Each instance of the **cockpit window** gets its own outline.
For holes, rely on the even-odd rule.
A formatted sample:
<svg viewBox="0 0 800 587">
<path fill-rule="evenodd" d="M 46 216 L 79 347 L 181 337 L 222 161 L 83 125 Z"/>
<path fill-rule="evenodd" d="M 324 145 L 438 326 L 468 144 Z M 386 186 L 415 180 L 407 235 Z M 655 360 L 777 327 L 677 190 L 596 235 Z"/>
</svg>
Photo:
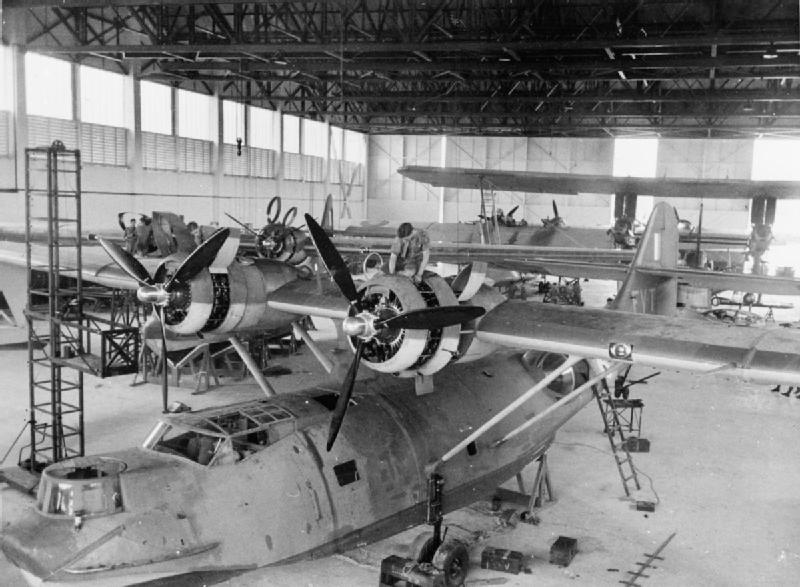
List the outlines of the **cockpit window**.
<svg viewBox="0 0 800 587">
<path fill-rule="evenodd" d="M 234 463 L 244 459 L 293 432 L 295 428 L 294 416 L 281 407 L 269 404 L 253 403 L 236 406 L 232 406 L 225 410 L 211 410 L 193 414 L 187 414 L 158 424 L 145 441 L 144 447 L 154 451 L 178 455 L 203 465 L 218 465 Z"/>
</svg>

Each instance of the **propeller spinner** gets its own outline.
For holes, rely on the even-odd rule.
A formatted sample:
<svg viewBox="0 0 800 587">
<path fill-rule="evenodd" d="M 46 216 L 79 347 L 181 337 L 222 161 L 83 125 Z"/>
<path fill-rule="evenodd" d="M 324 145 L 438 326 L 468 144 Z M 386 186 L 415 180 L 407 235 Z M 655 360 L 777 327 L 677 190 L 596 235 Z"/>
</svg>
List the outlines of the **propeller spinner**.
<svg viewBox="0 0 800 587">
<path fill-rule="evenodd" d="M 332 416 L 326 448 L 330 451 L 338 434 L 352 394 L 365 343 L 377 336 L 381 330 L 389 328 L 401 329 L 433 330 L 464 323 L 485 314 L 485 308 L 474 306 L 443 306 L 411 310 L 387 316 L 380 316 L 364 308 L 362 291 L 357 290 L 346 264 L 324 230 L 310 215 L 306 213 L 305 220 L 312 240 L 325 266 L 339 289 L 354 309 L 355 315 L 347 318 L 343 323 L 343 331 L 350 336 L 357 337 L 355 355 L 342 385 L 342 389 Z"/>
</svg>

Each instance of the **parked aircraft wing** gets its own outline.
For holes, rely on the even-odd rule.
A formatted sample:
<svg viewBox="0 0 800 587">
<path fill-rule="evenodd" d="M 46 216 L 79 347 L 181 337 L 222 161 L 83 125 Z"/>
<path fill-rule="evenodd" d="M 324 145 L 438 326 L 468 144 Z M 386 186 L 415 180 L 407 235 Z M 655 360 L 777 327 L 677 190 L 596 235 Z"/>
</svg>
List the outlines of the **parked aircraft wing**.
<svg viewBox="0 0 800 587">
<path fill-rule="evenodd" d="M 83 253 L 81 278 L 85 281 L 112 288 L 136 290 L 139 286 L 138 282 L 121 270 L 115 263 L 111 262 L 107 254 L 98 246 L 84 246 Z M 27 264 L 24 250 L 19 243 L 11 243 L 5 242 L 0 250 L 0 265 L 6 264 L 18 267 L 26 268 Z M 32 268 L 44 271 L 48 270 L 46 246 L 32 245 Z M 65 249 L 61 251 L 61 275 L 76 277 L 77 271 L 73 268 L 76 266 L 73 251 Z M 141 259 L 142 263 L 153 272 L 162 259 Z"/>
<path fill-rule="evenodd" d="M 504 267 L 526 272 L 563 277 L 583 278 L 600 280 L 623 281 L 629 269 L 628 264 L 616 263 L 600 263 L 589 261 L 577 261 L 569 259 L 550 258 L 528 258 L 522 257 L 518 258 L 508 257 L 502 259 L 499 264 Z"/>
<path fill-rule="evenodd" d="M 643 268 L 638 270 L 645 274 L 669 277 L 677 277 L 680 281 L 695 286 L 718 290 L 750 291 L 764 294 L 783 295 L 790 295 L 795 296 L 800 295 L 800 280 L 767 276 L 737 273 L 706 271 L 688 268 L 666 269 L 649 269 Z"/>
<path fill-rule="evenodd" d="M 342 320 L 348 317 L 349 303 L 341 294 L 338 288 L 326 278 L 322 280 L 298 280 L 288 283 L 269 294 L 267 304 L 272 309 L 298 315 L 308 315 Z"/>
<path fill-rule="evenodd" d="M 718 179 L 618 177 L 599 175 L 480 169 L 447 167 L 406 166 L 398 169 L 398 173 L 410 179 L 435 186 L 468 189 L 490 189 L 506 191 L 559 194 L 593 193 L 606 194 L 625 192 L 662 197 L 680 197 L 750 199 L 757 197 L 770 197 L 782 199 L 800 199 L 800 181 L 765 181 Z"/>
<path fill-rule="evenodd" d="M 472 243 L 438 242 L 433 240 L 430 244 L 431 262 L 466 263 L 474 261 L 484 261 L 496 266 L 514 268 L 513 264 L 518 261 L 525 261 L 531 258 L 542 259 L 568 259 L 574 261 L 596 262 L 609 264 L 630 262 L 633 257 L 633 250 L 569 247 L 530 246 L 526 245 L 496 245 Z M 344 255 L 373 252 L 389 255 L 392 239 L 336 235 L 332 240 L 338 250 Z M 315 255 L 317 251 L 308 251 Z"/>
<path fill-rule="evenodd" d="M 692 371 L 707 374 L 719 372 L 742 379 L 771 384 L 781 383 L 796 384 L 800 379 L 800 337 L 795 332 L 780 328 L 768 329 L 745 328 L 683 318 L 632 313 L 610 310 L 508 301 L 491 310 L 480 321 L 477 328 L 477 337 L 485 342 L 516 348 L 527 348 L 588 358 L 622 360 L 653 367 Z"/>
</svg>

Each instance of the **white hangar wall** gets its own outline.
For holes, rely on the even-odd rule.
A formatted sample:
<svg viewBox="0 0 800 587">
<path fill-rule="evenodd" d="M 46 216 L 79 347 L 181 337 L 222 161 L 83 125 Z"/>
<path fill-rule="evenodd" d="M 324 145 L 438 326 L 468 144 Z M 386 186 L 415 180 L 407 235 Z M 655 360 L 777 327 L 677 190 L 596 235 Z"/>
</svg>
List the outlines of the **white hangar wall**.
<svg viewBox="0 0 800 587">
<path fill-rule="evenodd" d="M 440 213 L 440 200 L 443 200 L 443 218 L 445 222 L 468 222 L 476 220 L 480 206 L 479 190 L 440 189 L 406 179 L 397 173 L 397 169 L 405 165 L 446 166 L 544 172 L 612 175 L 614 166 L 614 139 L 475 137 L 390 136 L 376 135 L 369 138 L 367 181 L 367 218 L 371 221 L 437 221 Z M 752 171 L 753 139 L 659 139 L 655 176 L 703 179 L 749 179 Z M 552 216 L 552 201 L 556 202 L 560 214 L 570 226 L 607 227 L 613 220 L 613 196 L 609 194 L 529 194 L 509 192 L 495 192 L 497 206 L 506 211 L 518 205 L 517 219 L 524 217 L 531 223 L 540 223 L 541 219 Z M 704 229 L 745 231 L 749 230 L 749 201 L 725 200 L 704 200 Z M 697 223 L 700 200 L 681 198 L 657 198 L 666 200 L 677 207 L 680 216 Z"/>
<path fill-rule="evenodd" d="M 0 191 L 4 212 L 3 222 L 24 223 L 25 147 L 47 146 L 58 139 L 69 149 L 80 149 L 82 160 L 82 219 L 85 232 L 116 227 L 118 212 L 149 213 L 155 210 L 172 211 L 203 224 L 215 221 L 223 225 L 232 225 L 225 212 L 258 228 L 266 223 L 266 208 L 272 196 L 281 195 L 283 212 L 296 205 L 299 215 L 295 225 L 302 225 L 302 214 L 306 212 L 321 216 L 327 194 L 333 194 L 336 226 L 358 223 L 363 218 L 364 166 L 349 161 L 244 147 L 242 157 L 236 155 L 234 146 L 211 142 L 143 132 L 144 141 L 134 141 L 134 130 L 30 116 L 15 119 L 10 112 L 0 111 L 0 115 L 11 122 L 6 125 L 0 124 Z M 14 128 L 21 137 L 14 145 Z"/>
<path fill-rule="evenodd" d="M 249 129 L 274 135 L 268 149 L 250 145 L 252 135 L 241 133 L 246 139 L 239 156 L 234 145 L 225 142 L 225 101 L 216 96 L 206 97 L 208 104 L 204 111 L 182 106 L 173 87 L 169 108 L 173 108 L 171 129 L 159 133 L 142 131 L 141 82 L 133 75 L 112 74 L 122 100 L 122 115 L 98 124 L 90 122 L 91 107 L 82 113 L 81 70 L 77 64 L 67 64 L 71 110 L 68 115 L 41 104 L 28 113 L 27 81 L 45 79 L 41 63 L 26 73 L 26 53 L 14 47 L 0 47 L 0 203 L 4 211 L 2 222 L 18 224 L 24 223 L 25 149 L 35 147 L 46 147 L 59 140 L 69 150 L 81 150 L 82 216 L 84 232 L 117 227 L 118 212 L 150 213 L 154 210 L 165 210 L 184 215 L 185 220 L 232 225 L 225 212 L 257 227 L 265 225 L 267 204 L 274 195 L 282 196 L 284 212 L 296 205 L 300 216 L 295 225 L 300 225 L 305 211 L 320 216 L 327 194 L 334 194 L 336 226 L 358 223 L 363 217 L 366 136 L 319 122 L 301 121 L 284 129 L 284 119 L 291 118 L 272 111 L 271 124 L 256 118 Z M 193 125 L 209 130 L 202 140 L 190 138 Z M 179 133 L 181 113 L 186 115 L 183 124 L 191 128 Z M 296 139 L 294 147 L 287 147 L 286 137 Z"/>
</svg>

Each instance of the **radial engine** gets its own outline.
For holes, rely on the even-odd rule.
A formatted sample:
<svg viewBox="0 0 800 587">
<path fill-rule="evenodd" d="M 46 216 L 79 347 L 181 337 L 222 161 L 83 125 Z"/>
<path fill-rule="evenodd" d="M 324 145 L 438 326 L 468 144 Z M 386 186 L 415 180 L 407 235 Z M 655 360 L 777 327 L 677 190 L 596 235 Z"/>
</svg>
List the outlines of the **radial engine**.
<svg viewBox="0 0 800 587">
<path fill-rule="evenodd" d="M 380 274 L 358 287 L 362 308 L 360 312 L 351 307 L 350 316 L 343 322 L 343 329 L 353 350 L 361 337 L 364 346 L 362 354 L 363 364 L 374 370 L 403 377 L 433 374 L 451 362 L 473 360 L 491 352 L 492 347 L 474 338 L 475 319 L 466 323 L 424 330 L 393 327 L 374 329 L 371 325 L 412 310 L 459 305 L 459 300 L 448 282 L 438 275 L 428 274 L 417 283 L 401 276 Z M 505 299 L 491 288 L 482 288 L 469 300 L 469 304 L 490 309 Z"/>
</svg>

